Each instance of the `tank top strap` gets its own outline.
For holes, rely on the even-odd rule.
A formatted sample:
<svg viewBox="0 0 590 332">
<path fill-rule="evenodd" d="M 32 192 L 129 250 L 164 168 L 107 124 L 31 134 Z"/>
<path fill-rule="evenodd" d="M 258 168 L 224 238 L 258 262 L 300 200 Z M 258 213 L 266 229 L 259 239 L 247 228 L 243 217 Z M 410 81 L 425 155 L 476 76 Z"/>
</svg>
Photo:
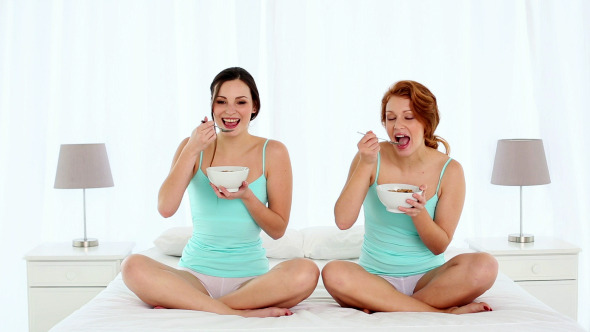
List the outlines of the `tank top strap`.
<svg viewBox="0 0 590 332">
<path fill-rule="evenodd" d="M 453 158 L 449 158 L 445 164 L 444 165 L 441 172 L 438 183 L 436 191 L 436 193 L 437 195 L 439 191 L 442 178 L 446 169 L 446 168 L 452 159 Z"/>
<path fill-rule="evenodd" d="M 380 152 L 378 152 L 377 168 L 376 171 L 375 179 L 374 183 L 377 184 L 378 176 L 379 178 L 380 164 Z"/>
<path fill-rule="evenodd" d="M 264 144 L 263 148 L 262 167 L 262 173 L 264 176 L 265 172 L 265 159 L 266 147 L 269 141 L 269 139 L 267 139 Z"/>
<path fill-rule="evenodd" d="M 199 160 L 199 164 L 198 169 L 201 169 L 201 167 L 203 156 L 203 151 L 201 151 L 200 154 Z"/>
</svg>

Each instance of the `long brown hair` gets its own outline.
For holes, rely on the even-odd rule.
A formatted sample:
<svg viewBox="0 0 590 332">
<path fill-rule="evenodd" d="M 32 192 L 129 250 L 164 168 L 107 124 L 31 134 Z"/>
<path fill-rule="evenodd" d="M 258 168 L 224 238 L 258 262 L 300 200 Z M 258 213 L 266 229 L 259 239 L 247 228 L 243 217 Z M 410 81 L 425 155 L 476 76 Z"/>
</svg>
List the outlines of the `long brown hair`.
<svg viewBox="0 0 590 332">
<path fill-rule="evenodd" d="M 410 108 L 416 118 L 424 127 L 424 133 L 425 145 L 432 148 L 437 149 L 440 142 L 445 148 L 446 155 L 450 155 L 450 146 L 443 138 L 434 134 L 440 120 L 436 99 L 429 89 L 417 82 L 409 80 L 404 80 L 396 83 L 387 90 L 382 99 L 381 110 L 381 120 L 383 125 L 385 125 L 386 117 L 386 106 L 389 100 L 392 96 L 396 96 L 409 99 L 410 103 Z"/>
</svg>

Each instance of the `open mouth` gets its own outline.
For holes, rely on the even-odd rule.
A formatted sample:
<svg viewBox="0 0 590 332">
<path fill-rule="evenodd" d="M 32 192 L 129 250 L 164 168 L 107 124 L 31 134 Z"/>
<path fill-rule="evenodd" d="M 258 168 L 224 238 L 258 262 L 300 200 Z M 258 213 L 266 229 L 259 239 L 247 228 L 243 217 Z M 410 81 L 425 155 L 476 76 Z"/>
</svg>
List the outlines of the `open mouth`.
<svg viewBox="0 0 590 332">
<path fill-rule="evenodd" d="M 398 144 L 397 146 L 401 148 L 402 148 L 408 145 L 410 141 L 410 137 L 402 134 L 399 134 L 395 136 L 395 139 Z"/>
<path fill-rule="evenodd" d="M 225 128 L 230 129 L 235 129 L 238 125 L 240 121 L 239 119 L 235 118 L 222 118 L 222 122 L 223 122 Z"/>
</svg>

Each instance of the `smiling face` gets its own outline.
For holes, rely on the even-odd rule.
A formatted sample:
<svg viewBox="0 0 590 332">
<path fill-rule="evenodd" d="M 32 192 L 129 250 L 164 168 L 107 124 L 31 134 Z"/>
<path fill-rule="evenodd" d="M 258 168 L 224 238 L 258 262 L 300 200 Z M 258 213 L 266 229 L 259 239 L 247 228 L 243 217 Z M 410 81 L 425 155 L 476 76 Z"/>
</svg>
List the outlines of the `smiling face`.
<svg viewBox="0 0 590 332">
<path fill-rule="evenodd" d="M 385 107 L 385 124 L 386 130 L 392 140 L 396 140 L 399 144 L 394 146 L 398 151 L 410 153 L 419 147 L 424 145 L 424 127 L 420 121 L 418 121 L 410 107 L 410 99 L 398 96 L 391 96 Z"/>
<path fill-rule="evenodd" d="M 238 79 L 224 82 L 219 88 L 217 95 L 213 101 L 213 114 L 216 123 L 219 127 L 234 130 L 241 128 L 247 128 L 253 113 L 255 112 L 250 89 L 245 83 Z"/>
</svg>

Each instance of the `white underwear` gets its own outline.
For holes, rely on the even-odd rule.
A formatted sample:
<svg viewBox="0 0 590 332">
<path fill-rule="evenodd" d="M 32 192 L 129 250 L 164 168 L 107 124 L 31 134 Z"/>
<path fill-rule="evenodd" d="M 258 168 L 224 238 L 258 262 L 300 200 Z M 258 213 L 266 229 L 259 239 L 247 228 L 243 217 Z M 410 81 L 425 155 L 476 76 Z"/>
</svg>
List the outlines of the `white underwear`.
<svg viewBox="0 0 590 332">
<path fill-rule="evenodd" d="M 198 278 L 212 298 L 216 299 L 228 294 L 239 289 L 241 285 L 257 276 L 234 278 L 227 278 L 211 276 L 199 273 L 192 270 L 188 268 L 182 267 L 178 267 L 178 269 L 189 272 L 197 278 Z"/>
<path fill-rule="evenodd" d="M 395 289 L 404 294 L 409 296 L 413 295 L 416 286 L 418 282 L 424 275 L 424 274 L 419 274 L 410 276 L 402 277 L 394 277 L 382 275 L 377 275 L 382 278 L 391 284 Z"/>
</svg>

